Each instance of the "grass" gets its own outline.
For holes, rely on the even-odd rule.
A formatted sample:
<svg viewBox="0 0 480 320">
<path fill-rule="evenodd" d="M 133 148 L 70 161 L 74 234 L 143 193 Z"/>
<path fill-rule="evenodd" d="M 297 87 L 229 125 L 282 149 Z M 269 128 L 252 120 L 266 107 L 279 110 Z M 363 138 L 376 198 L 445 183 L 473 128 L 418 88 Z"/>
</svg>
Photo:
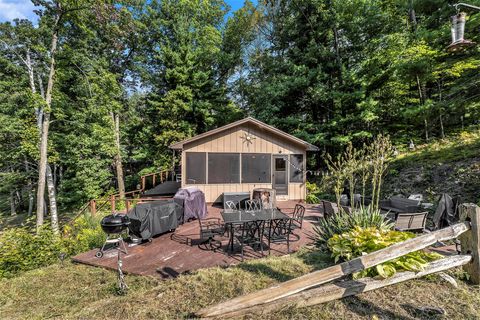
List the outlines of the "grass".
<svg viewBox="0 0 480 320">
<path fill-rule="evenodd" d="M 394 161 L 394 166 L 400 166 L 409 165 L 412 163 L 429 163 L 436 164 L 440 162 L 450 162 L 473 158 L 480 156 L 479 150 L 480 148 L 480 129 L 477 127 L 472 127 L 467 131 L 463 131 L 457 134 L 444 139 L 435 140 L 427 144 L 418 145 L 414 151 L 407 151 L 399 154 Z"/>
<path fill-rule="evenodd" d="M 163 281 L 148 277 L 127 275 L 126 280 L 130 288 L 128 295 L 118 296 L 115 290 L 115 273 L 107 270 L 69 263 L 59 264 L 28 272 L 14 278 L 0 280 L 0 318 L 5 319 L 176 319 L 190 318 L 194 312 L 201 308 L 239 295 L 257 290 L 329 265 L 331 261 L 325 254 L 304 250 L 289 256 L 267 258 L 246 262 L 230 268 L 212 268 L 200 270 L 192 274 L 182 275 L 176 279 Z M 476 307 L 480 302 L 480 293 L 478 287 L 471 286 L 459 280 L 459 288 L 455 289 L 438 277 L 432 276 L 425 279 L 411 281 L 379 290 L 308 308 L 300 308 L 286 307 L 269 314 L 260 315 L 262 319 L 396 319 L 436 318 L 420 310 L 424 307 L 439 307 L 445 310 L 446 314 L 435 319 L 471 319 L 480 317 L 480 312 Z M 451 273 L 458 277 L 463 273 Z M 248 316 L 250 320 L 259 316 Z"/>
</svg>

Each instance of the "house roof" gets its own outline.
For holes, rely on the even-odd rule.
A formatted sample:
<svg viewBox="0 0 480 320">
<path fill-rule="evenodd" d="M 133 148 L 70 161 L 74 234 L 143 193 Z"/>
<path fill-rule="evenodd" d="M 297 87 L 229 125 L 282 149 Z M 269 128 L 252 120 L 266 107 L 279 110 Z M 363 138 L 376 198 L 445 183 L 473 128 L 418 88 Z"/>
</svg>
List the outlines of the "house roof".
<svg viewBox="0 0 480 320">
<path fill-rule="evenodd" d="M 248 117 L 243 119 L 226 125 L 206 132 L 185 140 L 170 145 L 170 148 L 176 150 L 181 150 L 185 144 L 202 139 L 211 135 L 219 133 L 234 127 L 249 123 L 254 125 L 269 132 L 280 136 L 295 143 L 303 145 L 307 151 L 317 151 L 320 149 L 314 145 L 287 133 L 276 128 L 251 117 Z"/>
</svg>

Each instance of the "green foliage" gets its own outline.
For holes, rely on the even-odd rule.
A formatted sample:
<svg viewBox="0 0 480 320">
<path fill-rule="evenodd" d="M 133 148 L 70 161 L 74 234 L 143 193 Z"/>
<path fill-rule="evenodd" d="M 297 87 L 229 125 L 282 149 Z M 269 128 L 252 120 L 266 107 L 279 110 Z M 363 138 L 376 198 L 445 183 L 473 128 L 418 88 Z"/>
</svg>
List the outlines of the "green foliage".
<svg viewBox="0 0 480 320">
<path fill-rule="evenodd" d="M 109 2 L 95 1 L 83 2 L 62 1 L 63 9 L 68 11 L 60 21 L 48 148 L 48 159 L 54 171 L 60 210 L 78 206 L 117 187 L 114 159 L 122 158 L 128 190 L 135 188 L 137 174 L 142 168 L 169 169 L 173 162 L 170 144 L 236 120 L 248 114 L 321 147 L 335 159 L 337 154 L 351 143 L 355 147 L 370 143 L 375 135 L 389 135 L 399 150 L 412 139 L 417 145 L 434 137 L 440 137 L 476 123 L 480 116 L 478 89 L 480 83 L 478 46 L 456 53 L 445 52 L 450 39 L 450 16 L 454 13 L 449 1 L 396 1 L 372 0 L 332 1 L 304 0 L 297 3 L 262 1 L 258 2 L 246 1 L 240 10 L 230 13 L 226 1 L 170 0 L 144 1 L 126 0 Z M 39 23 L 23 20 L 0 23 L 0 145 L 1 199 L 17 193 L 16 211 L 26 211 L 37 178 L 38 144 L 36 112 L 46 104 L 42 96 L 48 80 L 54 1 L 38 1 Z M 480 14 L 469 12 L 465 37 L 479 43 Z M 116 147 L 112 116 L 117 114 L 120 121 L 120 148 Z M 325 164 L 319 152 L 309 160 L 309 167 L 317 168 Z M 316 202 L 322 194 L 314 192 L 308 194 L 308 202 Z M 461 153 L 472 155 L 476 148 L 463 148 Z M 374 197 L 378 196 L 380 179 L 375 182 Z M 31 83 L 27 61 L 31 61 L 33 79 Z M 9 203 L 1 202 L 0 210 L 7 211 Z M 352 174 L 344 179 L 351 183 Z"/>
<path fill-rule="evenodd" d="M 49 265 L 58 261 L 58 256 L 62 249 L 62 244 L 59 238 L 54 235 L 50 229 L 46 228 L 41 228 L 38 234 L 24 228 L 12 228 L 3 232 L 0 236 L 0 278 L 5 277 L 10 277 L 22 271 L 25 271 Z"/>
<path fill-rule="evenodd" d="M 328 218 L 320 220 L 318 225 L 314 226 L 315 238 L 315 242 L 318 247 L 324 247 L 331 238 L 335 235 L 346 233 L 358 227 L 363 228 L 368 228 L 373 227 L 383 231 L 387 231 L 393 229 L 393 224 L 387 220 L 385 216 L 381 214 L 379 210 L 373 210 L 368 207 L 363 207 L 355 210 L 350 214 L 341 211 Z"/>
<path fill-rule="evenodd" d="M 356 257 L 386 248 L 393 244 L 407 240 L 416 236 L 412 233 L 381 229 L 374 227 L 361 227 L 357 226 L 350 231 L 339 234 L 335 234 L 328 240 L 327 245 L 332 254 L 336 262 L 341 259 L 350 260 Z M 422 271 L 429 262 L 442 257 L 441 255 L 434 253 L 428 253 L 421 250 L 409 253 L 403 256 L 353 274 L 354 278 L 372 277 L 379 276 L 382 278 L 392 277 L 397 271 L 412 271 L 417 272 Z"/>
<path fill-rule="evenodd" d="M 99 215 L 93 217 L 90 215 L 84 214 L 73 221 L 71 224 L 64 227 L 63 232 L 62 244 L 64 252 L 69 255 L 73 255 L 87 251 L 93 248 L 97 248 L 102 246 L 106 238 L 105 234 L 101 228 L 100 221 L 103 216 Z"/>
<path fill-rule="evenodd" d="M 320 198 L 318 196 L 320 192 L 320 190 L 317 184 L 307 181 L 306 184 L 307 191 L 306 202 L 311 204 L 315 204 L 320 202 Z"/>
<path fill-rule="evenodd" d="M 18 227 L 7 229 L 0 234 L 0 278 L 7 277 L 11 277 L 21 272 L 30 270 L 49 265 L 59 261 L 61 254 L 65 257 L 77 254 L 102 245 L 105 239 L 105 234 L 101 229 L 99 222 L 100 216 L 93 218 L 87 215 L 83 215 L 74 220 L 72 224 L 64 227 L 63 235 L 59 237 L 55 235 L 49 227 L 42 227 L 38 233 L 25 227 Z"/>
</svg>

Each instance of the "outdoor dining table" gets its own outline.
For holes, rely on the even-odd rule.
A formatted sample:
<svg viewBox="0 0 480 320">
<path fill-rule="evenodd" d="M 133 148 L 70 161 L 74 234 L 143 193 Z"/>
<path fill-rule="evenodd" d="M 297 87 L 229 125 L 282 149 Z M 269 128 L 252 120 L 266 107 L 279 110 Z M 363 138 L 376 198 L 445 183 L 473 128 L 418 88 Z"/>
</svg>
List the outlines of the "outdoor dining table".
<svg viewBox="0 0 480 320">
<path fill-rule="evenodd" d="M 262 221 L 269 222 L 269 226 L 273 231 L 277 227 L 279 222 L 287 219 L 291 219 L 290 216 L 282 212 L 279 209 L 276 208 L 272 209 L 264 209 L 253 211 L 240 210 L 230 209 L 226 209 L 220 212 L 223 219 L 225 225 L 230 225 L 230 236 L 229 243 L 227 247 L 230 247 L 230 251 L 233 251 L 234 237 L 234 225 L 241 225 L 248 222 L 257 222 Z"/>
</svg>

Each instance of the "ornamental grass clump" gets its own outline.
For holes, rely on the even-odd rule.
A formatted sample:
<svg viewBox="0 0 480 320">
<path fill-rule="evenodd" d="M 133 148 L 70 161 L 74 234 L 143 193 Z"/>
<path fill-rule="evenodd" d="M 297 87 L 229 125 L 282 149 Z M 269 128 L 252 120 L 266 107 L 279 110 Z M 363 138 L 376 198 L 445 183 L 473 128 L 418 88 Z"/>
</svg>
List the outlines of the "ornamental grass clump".
<svg viewBox="0 0 480 320">
<path fill-rule="evenodd" d="M 368 207 L 363 207 L 356 209 L 350 214 L 343 212 L 343 210 L 336 214 L 328 218 L 320 220 L 319 224 L 313 228 L 316 235 L 316 246 L 323 248 L 326 246 L 328 240 L 335 235 L 346 233 L 357 227 L 365 228 L 374 227 L 378 229 L 387 231 L 393 229 L 393 223 L 389 222 L 384 215 L 381 214 L 379 210 L 374 210 Z"/>
<path fill-rule="evenodd" d="M 328 240 L 327 246 L 336 262 L 340 260 L 350 260 L 359 256 L 383 249 L 392 245 L 415 237 L 414 233 L 389 230 L 384 230 L 374 227 L 364 228 L 357 226 L 355 228 L 347 232 L 335 235 Z M 354 279 L 366 277 L 378 277 L 385 278 L 393 276 L 398 271 L 411 271 L 418 272 L 423 270 L 427 266 L 428 262 L 441 258 L 442 256 L 436 253 L 428 253 L 422 250 L 419 250 L 364 270 L 353 274 Z"/>
</svg>

